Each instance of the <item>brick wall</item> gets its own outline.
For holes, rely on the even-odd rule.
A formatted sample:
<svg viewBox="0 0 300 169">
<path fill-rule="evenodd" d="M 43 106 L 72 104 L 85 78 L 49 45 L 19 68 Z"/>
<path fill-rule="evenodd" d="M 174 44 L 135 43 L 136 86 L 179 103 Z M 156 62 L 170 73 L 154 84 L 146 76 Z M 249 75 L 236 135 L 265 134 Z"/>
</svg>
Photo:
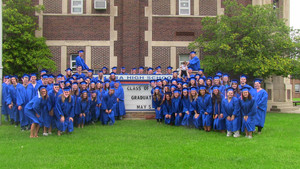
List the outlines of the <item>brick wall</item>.
<svg viewBox="0 0 300 169">
<path fill-rule="evenodd" d="M 109 14 L 110 12 L 110 0 L 106 0 L 107 4 L 107 9 L 102 9 L 100 10 L 96 9 L 98 10 L 94 9 L 94 0 L 92 2 L 92 14 Z"/>
<path fill-rule="evenodd" d="M 249 5 L 247 4 L 252 4 L 252 0 L 237 0 L 237 2 L 243 4 L 245 6 Z M 225 6 L 224 7 L 223 2 L 226 0 L 221 0 L 221 8 L 224 8 Z"/>
<path fill-rule="evenodd" d="M 105 66 L 108 67 L 110 67 L 110 48 L 108 47 L 92 47 L 91 50 L 92 50 L 91 52 L 92 56 L 91 60 L 92 64 L 92 69 L 100 69 Z"/>
<path fill-rule="evenodd" d="M 201 33 L 201 27 L 202 29 L 201 20 L 203 18 L 177 18 L 171 17 L 173 18 L 153 18 L 153 40 L 156 41 L 194 41 Z M 194 36 L 176 36 L 176 32 L 194 32 Z"/>
<path fill-rule="evenodd" d="M 200 0 L 199 3 L 199 13 L 200 15 L 209 16 L 216 16 L 217 14 L 217 0 L 209 0 L 211 1 L 204 0 Z"/>
<path fill-rule="evenodd" d="M 109 17 L 89 16 L 75 16 L 77 17 L 69 16 L 44 16 L 44 23 L 43 28 L 44 28 L 43 32 L 43 36 L 47 38 L 47 40 L 109 40 L 109 36 L 110 32 L 109 31 Z"/>
<path fill-rule="evenodd" d="M 57 74 L 62 73 L 60 72 L 61 66 L 61 47 L 59 46 L 50 46 L 49 48 L 52 54 L 53 55 L 52 60 L 54 60 L 56 64 L 57 70 L 56 72 L 52 72 L 52 73 Z"/>
<path fill-rule="evenodd" d="M 153 50 L 153 66 L 154 68 L 158 66 L 161 66 L 162 67 L 162 71 L 165 72 L 166 68 L 171 64 L 170 59 L 170 47 L 153 47 L 152 52 Z"/>
<path fill-rule="evenodd" d="M 70 67 L 70 55 L 73 54 L 78 54 L 79 49 L 80 50 L 84 50 L 85 52 L 85 47 L 83 46 L 70 46 L 68 47 L 67 48 L 67 68 Z M 85 57 L 84 55 L 84 59 L 85 61 Z"/>
<path fill-rule="evenodd" d="M 45 7 L 44 13 L 62 13 L 62 0 L 44 0 L 43 3 L 43 4 Z"/>
<path fill-rule="evenodd" d="M 153 1 L 152 2 L 152 7 L 153 9 L 152 8 L 153 15 L 170 15 L 170 1 L 168 0 L 155 0 Z"/>
</svg>

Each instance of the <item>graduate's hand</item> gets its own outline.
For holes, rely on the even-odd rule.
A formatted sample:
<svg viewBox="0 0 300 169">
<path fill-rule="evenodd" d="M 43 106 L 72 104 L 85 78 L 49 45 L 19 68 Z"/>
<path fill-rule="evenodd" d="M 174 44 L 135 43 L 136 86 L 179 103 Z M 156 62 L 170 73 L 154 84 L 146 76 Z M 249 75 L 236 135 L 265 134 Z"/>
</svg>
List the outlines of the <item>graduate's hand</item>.
<svg viewBox="0 0 300 169">
<path fill-rule="evenodd" d="M 53 116 L 54 115 L 53 110 L 53 108 L 49 113 L 50 116 Z"/>
<path fill-rule="evenodd" d="M 69 120 L 71 120 L 73 122 L 74 121 L 72 117 L 70 117 Z"/>
<path fill-rule="evenodd" d="M 214 119 L 218 118 L 218 115 L 215 115 Z"/>
<path fill-rule="evenodd" d="M 60 121 L 63 122 L 65 121 L 65 117 L 63 116 L 62 115 Z"/>
<path fill-rule="evenodd" d="M 85 117 L 87 115 L 84 113 L 81 114 Z"/>
<path fill-rule="evenodd" d="M 177 117 L 177 113 L 175 113 L 175 117 Z"/>
<path fill-rule="evenodd" d="M 166 115 L 165 114 L 165 118 L 168 118 L 170 116 Z"/>
<path fill-rule="evenodd" d="M 194 117 L 197 118 L 199 117 L 199 114 L 195 113 Z"/>
<path fill-rule="evenodd" d="M 157 107 L 157 109 L 159 112 L 161 108 L 159 107 Z"/>
<path fill-rule="evenodd" d="M 36 113 L 36 117 L 39 118 L 40 116 L 40 115 Z"/>
<path fill-rule="evenodd" d="M 108 110 L 106 108 L 105 112 L 108 113 Z"/>
<path fill-rule="evenodd" d="M 18 110 L 21 111 L 22 110 L 22 106 L 18 106 Z"/>
<path fill-rule="evenodd" d="M 208 115 L 208 113 L 206 112 L 203 114 Z"/>
<path fill-rule="evenodd" d="M 227 118 L 228 121 L 231 121 L 231 119 L 229 115 Z"/>
<path fill-rule="evenodd" d="M 231 120 L 232 121 L 235 119 L 235 115 L 232 115 Z"/>
<path fill-rule="evenodd" d="M 182 117 L 182 113 L 179 113 L 179 116 Z"/>
<path fill-rule="evenodd" d="M 220 114 L 219 118 L 223 118 L 225 116 L 222 114 Z"/>
<path fill-rule="evenodd" d="M 189 111 L 185 111 L 187 112 L 185 113 L 189 115 Z"/>
<path fill-rule="evenodd" d="M 117 102 L 119 102 L 119 98 L 117 98 Z"/>
<path fill-rule="evenodd" d="M 244 120 L 247 121 L 248 117 L 249 116 L 244 116 Z"/>
</svg>

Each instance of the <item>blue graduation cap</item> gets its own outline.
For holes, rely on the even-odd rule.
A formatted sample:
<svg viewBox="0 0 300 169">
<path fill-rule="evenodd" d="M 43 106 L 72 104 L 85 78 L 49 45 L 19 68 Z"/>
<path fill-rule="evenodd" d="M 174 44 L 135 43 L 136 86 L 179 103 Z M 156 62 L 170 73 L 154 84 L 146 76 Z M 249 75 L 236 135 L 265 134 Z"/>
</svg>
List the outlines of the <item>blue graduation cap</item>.
<svg viewBox="0 0 300 169">
<path fill-rule="evenodd" d="M 64 71 L 68 72 L 66 71 L 72 71 L 72 69 L 71 68 L 68 68 Z"/>
<path fill-rule="evenodd" d="M 196 52 L 195 51 L 191 51 L 190 54 L 196 54 Z"/>
<path fill-rule="evenodd" d="M 116 70 L 118 68 L 115 66 L 111 68 L 113 69 L 111 70 Z"/>
<path fill-rule="evenodd" d="M 47 74 L 43 74 L 42 77 L 44 79 L 48 78 L 48 75 Z"/>
<path fill-rule="evenodd" d="M 85 93 L 87 93 L 89 92 L 85 89 L 86 90 L 82 90 L 81 93 L 81 94 Z"/>
<path fill-rule="evenodd" d="M 124 66 L 120 68 L 123 70 L 126 68 Z"/>
<path fill-rule="evenodd" d="M 225 74 L 224 72 L 223 77 L 230 77 L 230 75 L 226 73 Z"/>
<path fill-rule="evenodd" d="M 145 67 L 141 66 L 138 68 L 144 70 L 144 68 Z"/>
<path fill-rule="evenodd" d="M 177 86 L 175 85 L 171 85 L 171 88 L 175 88 L 176 90 Z"/>
<path fill-rule="evenodd" d="M 64 86 L 63 91 L 70 91 L 71 89 L 71 87 L 67 86 L 69 87 L 65 87 Z"/>
<path fill-rule="evenodd" d="M 200 77 L 199 80 L 202 79 L 205 83 L 206 79 L 204 77 Z"/>
<path fill-rule="evenodd" d="M 33 76 L 37 77 L 37 74 L 35 73 L 31 73 L 31 78 Z"/>
<path fill-rule="evenodd" d="M 93 69 L 88 69 L 88 73 L 89 72 L 93 73 Z"/>
<path fill-rule="evenodd" d="M 81 85 L 85 85 L 88 84 L 84 81 L 80 82 Z"/>
<path fill-rule="evenodd" d="M 157 79 L 156 82 L 161 82 L 161 79 Z"/>
<path fill-rule="evenodd" d="M 84 53 L 84 50 L 79 50 L 78 53 Z"/>
<path fill-rule="evenodd" d="M 171 97 L 172 93 L 173 92 L 166 92 L 165 95 L 170 95 Z"/>
<path fill-rule="evenodd" d="M 112 72 L 111 71 L 110 75 L 116 75 L 116 73 Z"/>
<path fill-rule="evenodd" d="M 226 88 L 227 93 L 229 91 L 234 91 L 235 89 L 231 87 L 230 87 Z"/>
<path fill-rule="evenodd" d="M 66 82 L 65 80 L 65 85 L 70 84 L 71 86 L 72 83 L 71 82 L 67 80 Z"/>
<path fill-rule="evenodd" d="M 66 82 L 62 80 L 63 81 L 59 81 L 60 84 Z"/>
<path fill-rule="evenodd" d="M 261 82 L 264 80 L 257 78 L 254 80 L 254 83 L 257 82 L 261 84 Z"/>
<path fill-rule="evenodd" d="M 213 77 L 209 76 L 206 78 L 212 80 L 212 78 Z"/>
<path fill-rule="evenodd" d="M 77 82 L 73 82 L 72 85 L 73 86 L 74 85 L 78 85 L 78 83 Z"/>
<path fill-rule="evenodd" d="M 216 75 L 215 74 L 214 79 L 220 79 L 220 76 Z"/>
<path fill-rule="evenodd" d="M 201 76 L 199 75 L 201 74 L 196 74 L 195 76 L 196 78 Z"/>
<path fill-rule="evenodd" d="M 62 74 L 58 74 L 57 77 L 58 78 L 60 78 L 64 76 Z M 72 77 L 73 77 L 73 76 L 72 75 Z"/>
<path fill-rule="evenodd" d="M 169 66 L 166 68 L 172 70 L 174 68 L 170 66 Z"/>
<path fill-rule="evenodd" d="M 219 91 L 219 86 L 215 85 L 213 87 L 212 85 L 212 90 L 214 90 L 218 89 Z"/>
<path fill-rule="evenodd" d="M 247 86 L 244 86 L 241 90 L 242 92 L 247 91 L 249 91 L 251 88 Z"/>
<path fill-rule="evenodd" d="M 136 68 L 132 68 L 132 70 L 136 70 Z"/>
<path fill-rule="evenodd" d="M 220 71 L 219 71 L 215 74 L 220 77 L 221 77 L 223 73 Z"/>
<path fill-rule="evenodd" d="M 150 80 L 150 84 L 153 83 L 155 83 L 155 80 Z"/>
<path fill-rule="evenodd" d="M 157 66 L 156 69 L 157 71 L 157 69 L 161 69 L 161 66 Z"/>
<path fill-rule="evenodd" d="M 92 90 L 91 93 L 97 93 L 97 90 Z"/>
<path fill-rule="evenodd" d="M 196 87 L 192 87 L 191 86 L 190 91 L 197 91 L 197 88 Z"/>
<path fill-rule="evenodd" d="M 150 67 L 146 70 L 149 71 L 154 69 Z"/>
<path fill-rule="evenodd" d="M 30 76 L 27 74 L 23 74 L 23 77 L 21 78 L 23 78 L 27 77 L 29 80 Z"/>
<path fill-rule="evenodd" d="M 54 75 L 53 74 L 49 74 L 48 77 L 49 78 L 54 78 Z"/>
<path fill-rule="evenodd" d="M 97 80 L 96 84 L 101 83 L 101 81 L 99 80 Z"/>
<path fill-rule="evenodd" d="M 91 81 L 90 84 L 95 84 L 95 82 L 93 81 Z"/>
<path fill-rule="evenodd" d="M 239 77 L 242 78 L 246 78 L 247 80 L 247 75 L 243 74 Z"/>
<path fill-rule="evenodd" d="M 103 83 L 107 84 L 105 83 L 110 83 L 110 81 L 109 80 L 105 80 L 106 81 Z"/>
<path fill-rule="evenodd" d="M 45 85 L 41 85 L 38 89 L 40 92 L 42 89 L 46 89 L 47 91 L 47 86 Z"/>
<path fill-rule="evenodd" d="M 237 83 L 238 85 L 238 80 L 237 79 L 233 79 L 232 78 L 231 83 Z"/>
<path fill-rule="evenodd" d="M 158 86 L 157 86 L 153 89 L 155 90 L 159 90 L 162 89 Z"/>
<path fill-rule="evenodd" d="M 3 76 L 7 79 L 9 79 L 11 77 L 8 75 Z"/>
<path fill-rule="evenodd" d="M 200 71 L 204 72 L 204 69 L 200 69 L 202 68 L 198 69 L 198 71 Z"/>
<path fill-rule="evenodd" d="M 187 91 L 188 91 L 188 88 L 184 88 L 183 87 L 182 92 Z"/>
<path fill-rule="evenodd" d="M 39 72 L 42 73 L 48 73 L 48 70 L 44 69 L 43 69 Z"/>
<path fill-rule="evenodd" d="M 182 85 L 183 83 L 181 80 L 179 81 L 177 81 L 177 83 Z"/>
<path fill-rule="evenodd" d="M 98 73 L 103 73 L 102 69 L 101 71 L 100 69 Z"/>
<path fill-rule="evenodd" d="M 54 83 L 53 86 L 59 86 L 59 83 Z"/>
<path fill-rule="evenodd" d="M 173 92 L 176 93 L 180 93 L 180 91 L 181 90 L 177 89 Z"/>
<path fill-rule="evenodd" d="M 177 83 L 177 80 L 176 79 L 172 79 L 171 81 L 172 83 L 175 82 Z"/>
<path fill-rule="evenodd" d="M 199 85 L 199 90 L 206 90 L 206 86 L 202 85 L 200 87 Z"/>
<path fill-rule="evenodd" d="M 192 70 L 192 67 L 188 67 L 188 69 Z"/>
<path fill-rule="evenodd" d="M 188 83 L 187 82 L 183 82 L 183 85 L 187 85 L 188 87 Z"/>
<path fill-rule="evenodd" d="M 195 81 L 196 80 L 193 76 L 192 78 L 191 76 L 190 81 L 194 80 Z"/>
<path fill-rule="evenodd" d="M 103 67 L 102 70 L 107 70 L 107 67 Z"/>
<path fill-rule="evenodd" d="M 18 78 L 18 76 L 16 75 L 12 75 L 11 78 L 19 79 Z"/>
</svg>

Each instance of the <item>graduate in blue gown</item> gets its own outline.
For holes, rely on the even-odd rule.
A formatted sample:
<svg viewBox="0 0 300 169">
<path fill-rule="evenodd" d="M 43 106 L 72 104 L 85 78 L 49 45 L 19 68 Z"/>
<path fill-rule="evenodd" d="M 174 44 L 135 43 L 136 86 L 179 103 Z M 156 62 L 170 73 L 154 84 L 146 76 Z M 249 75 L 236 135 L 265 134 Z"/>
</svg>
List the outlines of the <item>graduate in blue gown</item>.
<svg viewBox="0 0 300 169">
<path fill-rule="evenodd" d="M 65 131 L 72 132 L 73 130 L 73 121 L 75 109 L 75 104 L 74 106 L 75 101 L 73 97 L 70 95 L 71 91 L 71 88 L 69 87 L 65 87 L 63 90 L 63 94 L 58 97 L 55 107 L 56 125 L 56 126 L 58 129 L 58 135 L 60 136 L 62 131 L 63 132 Z"/>
<path fill-rule="evenodd" d="M 163 97 L 164 97 L 162 93 L 161 92 L 160 86 L 159 88 L 158 86 L 154 88 L 154 93 L 152 95 L 152 105 L 155 110 L 156 115 L 155 117 L 157 121 L 157 122 L 162 123 L 163 116 L 162 115 L 163 107 L 162 109 Z"/>
<path fill-rule="evenodd" d="M 239 99 L 235 97 L 234 96 L 234 89 L 231 87 L 230 87 L 226 89 L 227 98 L 224 98 L 222 101 L 222 107 L 221 109 L 223 114 L 226 119 L 227 138 L 228 137 L 232 136 L 232 133 L 234 133 L 233 137 L 239 137 L 240 135 L 239 130 L 240 132 L 241 124 L 241 119 L 240 108 Z"/>
<path fill-rule="evenodd" d="M 34 94 L 33 95 L 34 90 L 33 86 L 29 83 L 30 76 L 26 74 L 24 74 L 22 78 L 23 84 L 17 86 L 17 96 L 16 100 L 18 107 L 18 109 L 19 113 L 21 130 L 23 131 L 25 130 L 29 130 L 30 120 L 24 113 L 24 108 L 29 101 L 33 98 Z"/>
<path fill-rule="evenodd" d="M 226 126 L 226 120 L 222 111 L 221 103 L 224 98 L 224 96 L 219 89 L 219 86 L 215 85 L 211 88 L 213 89 L 212 99 L 212 103 L 213 109 L 212 107 L 214 117 L 213 128 L 214 130 L 218 130 L 222 132 L 225 132 Z"/>
<path fill-rule="evenodd" d="M 262 129 L 264 126 L 267 110 L 268 94 L 265 90 L 261 88 L 261 85 L 262 79 L 255 79 L 254 84 L 255 89 L 254 90 L 254 96 L 253 96 L 256 102 L 257 106 L 256 120 L 256 124 L 255 124 L 258 128 L 258 133 L 260 134 Z"/>
<path fill-rule="evenodd" d="M 120 120 L 122 120 L 123 116 L 125 116 L 126 115 L 124 99 L 124 92 L 123 88 L 120 84 L 120 81 L 117 80 L 114 84 L 115 91 L 115 95 L 117 98 L 116 108 L 116 112 L 115 117 L 116 117 Z"/>
<path fill-rule="evenodd" d="M 103 88 L 101 83 L 99 90 L 98 88 L 97 93 L 97 98 L 99 101 L 100 102 L 99 105 L 100 112 L 99 112 L 100 114 L 99 119 L 104 126 L 104 120 L 103 116 L 105 112 L 105 109 L 103 103 L 103 99 L 105 95 L 106 94 L 104 89 Z"/>
<path fill-rule="evenodd" d="M 255 99 L 253 99 L 249 91 L 250 91 L 251 88 L 247 87 L 244 87 L 241 89 L 242 93 L 242 100 L 240 100 L 240 104 L 242 117 L 242 127 L 241 131 L 246 133 L 246 137 L 251 138 L 252 138 L 252 134 L 255 129 L 256 117 L 257 105 Z"/>
<path fill-rule="evenodd" d="M 190 90 L 190 108 L 189 110 L 191 114 L 193 117 L 193 123 L 195 128 L 200 128 L 202 125 L 202 117 L 200 117 L 200 115 L 198 111 L 199 109 L 197 102 L 198 96 L 197 88 L 193 87 Z"/>
<path fill-rule="evenodd" d="M 102 105 L 103 103 L 103 109 L 106 111 L 103 114 L 103 119 L 104 125 L 108 125 L 106 124 L 113 125 L 115 123 L 115 119 L 114 114 L 116 108 L 117 98 L 114 94 L 115 90 L 114 88 L 110 88 L 108 92 L 108 93 L 103 96 Z"/>
<path fill-rule="evenodd" d="M 49 111 L 51 107 L 51 102 L 47 93 L 47 86 L 42 85 L 42 86 L 39 87 L 40 95 L 41 96 L 35 96 L 25 107 L 25 115 L 32 120 L 31 129 L 30 138 L 37 137 L 38 137 L 38 133 L 40 126 L 42 126 L 44 124 L 43 114 L 49 113 Z"/>
<path fill-rule="evenodd" d="M 190 106 L 190 101 L 189 92 L 188 88 L 183 88 L 182 93 L 182 111 L 184 115 L 183 116 L 182 125 L 184 126 L 188 126 L 192 125 L 193 121 L 193 117 L 190 112 L 189 110 Z"/>
<path fill-rule="evenodd" d="M 238 98 L 238 100 L 241 100 L 240 90 L 238 86 L 238 80 L 236 79 L 232 79 L 231 82 L 231 86 L 234 90 L 234 97 Z"/>
<path fill-rule="evenodd" d="M 100 117 L 100 109 L 101 101 L 98 96 L 98 92 L 99 93 L 97 90 L 93 90 L 92 92 L 91 90 L 91 96 L 90 100 L 91 98 L 90 105 L 90 110 L 92 117 L 92 124 L 93 124 L 98 121 L 98 120 Z"/>
<path fill-rule="evenodd" d="M 75 111 L 78 117 L 78 123 L 77 121 L 78 127 L 79 128 L 83 128 L 85 123 L 89 123 L 91 119 L 90 106 L 90 101 L 91 101 L 89 97 L 88 96 L 88 91 L 86 90 L 82 90 L 81 92 L 81 96 L 77 98 L 77 106 Z"/>
<path fill-rule="evenodd" d="M 76 67 L 81 66 L 83 70 L 88 70 L 89 68 L 84 61 L 83 56 L 84 56 L 84 52 L 85 51 L 82 50 L 78 51 L 78 56 L 76 58 L 76 66 L 78 66 Z"/>
<path fill-rule="evenodd" d="M 176 89 L 174 92 L 172 100 L 172 111 L 175 115 L 175 126 L 180 126 L 183 118 L 182 107 L 182 103 L 180 95 L 181 94 L 179 89 Z"/>
<path fill-rule="evenodd" d="M 37 80 L 37 75 L 35 73 L 31 73 L 33 74 L 30 74 L 30 82 L 34 89 L 33 95 L 36 96 L 38 93 L 38 87 L 41 85 L 38 85 Z"/>
<path fill-rule="evenodd" d="M 172 98 L 171 100 L 172 93 L 170 92 L 166 92 L 165 95 L 165 99 L 163 105 L 163 112 L 165 123 L 165 124 L 169 124 L 169 125 L 174 123 L 174 117 L 175 117 L 173 112 L 172 111 Z"/>
<path fill-rule="evenodd" d="M 55 106 L 58 98 L 62 93 L 62 90 L 60 88 L 58 83 L 54 83 L 53 85 L 53 89 L 50 91 L 48 93 L 51 103 L 51 108 L 49 113 L 47 120 L 44 121 L 44 131 L 43 135 L 53 134 L 52 133 L 52 129 L 56 128 L 55 118 L 54 113 Z"/>
<path fill-rule="evenodd" d="M 2 85 L 2 113 L 5 117 L 5 121 L 9 121 L 9 113 L 8 110 L 9 112 L 8 108 L 9 109 L 7 104 L 6 103 L 6 98 L 8 94 L 9 78 L 11 77 L 7 76 L 4 76 L 4 79 Z"/>
<path fill-rule="evenodd" d="M 12 76 L 11 79 L 11 85 L 8 86 L 8 94 L 6 98 L 6 103 L 9 109 L 8 111 L 11 119 L 11 124 L 14 124 L 14 122 L 16 126 L 18 125 L 20 121 L 19 118 L 19 112 L 17 102 L 17 87 L 22 85 L 17 82 L 18 77 L 16 76 Z"/>
<path fill-rule="evenodd" d="M 191 51 L 190 54 L 191 59 L 189 60 L 188 65 L 189 68 L 192 68 L 193 71 L 198 71 L 200 68 L 200 61 L 198 57 L 197 58 L 196 53 L 195 51 Z"/>
<path fill-rule="evenodd" d="M 199 113 L 202 117 L 202 125 L 203 127 L 206 132 L 210 132 L 211 130 L 212 123 L 213 119 L 212 105 L 211 96 L 208 92 L 206 87 L 204 86 L 200 86 L 199 89 L 199 95 L 197 99 L 198 111 Z"/>
</svg>

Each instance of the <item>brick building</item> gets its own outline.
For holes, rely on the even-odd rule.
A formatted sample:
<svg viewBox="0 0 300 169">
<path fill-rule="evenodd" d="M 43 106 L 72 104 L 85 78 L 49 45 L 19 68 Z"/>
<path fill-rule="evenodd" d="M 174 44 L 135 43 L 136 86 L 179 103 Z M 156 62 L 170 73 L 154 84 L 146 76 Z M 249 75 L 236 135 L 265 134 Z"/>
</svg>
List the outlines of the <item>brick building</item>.
<svg viewBox="0 0 300 169">
<path fill-rule="evenodd" d="M 89 67 L 95 70 L 99 70 L 104 66 L 111 67 L 116 66 L 120 67 L 125 66 L 128 72 L 130 68 L 142 66 L 153 67 L 161 65 L 164 71 L 167 66 L 178 67 L 181 60 L 187 60 L 189 51 L 187 47 L 189 43 L 196 39 L 201 33 L 201 20 L 207 16 L 213 17 L 224 12 L 223 0 L 34 0 L 35 4 L 44 5 L 45 9 L 42 14 L 37 14 L 40 30 L 36 32 L 36 36 L 44 36 L 47 40 L 47 44 L 52 52 L 58 68 L 58 72 L 62 72 L 68 67 L 74 67 L 75 59 L 77 55 L 77 51 L 81 49 L 85 50 L 85 61 Z M 273 0 L 237 0 L 244 5 L 251 4 L 261 4 L 272 3 Z M 100 6 L 105 9 L 95 9 L 94 2 L 106 1 L 106 6 Z"/>
</svg>

